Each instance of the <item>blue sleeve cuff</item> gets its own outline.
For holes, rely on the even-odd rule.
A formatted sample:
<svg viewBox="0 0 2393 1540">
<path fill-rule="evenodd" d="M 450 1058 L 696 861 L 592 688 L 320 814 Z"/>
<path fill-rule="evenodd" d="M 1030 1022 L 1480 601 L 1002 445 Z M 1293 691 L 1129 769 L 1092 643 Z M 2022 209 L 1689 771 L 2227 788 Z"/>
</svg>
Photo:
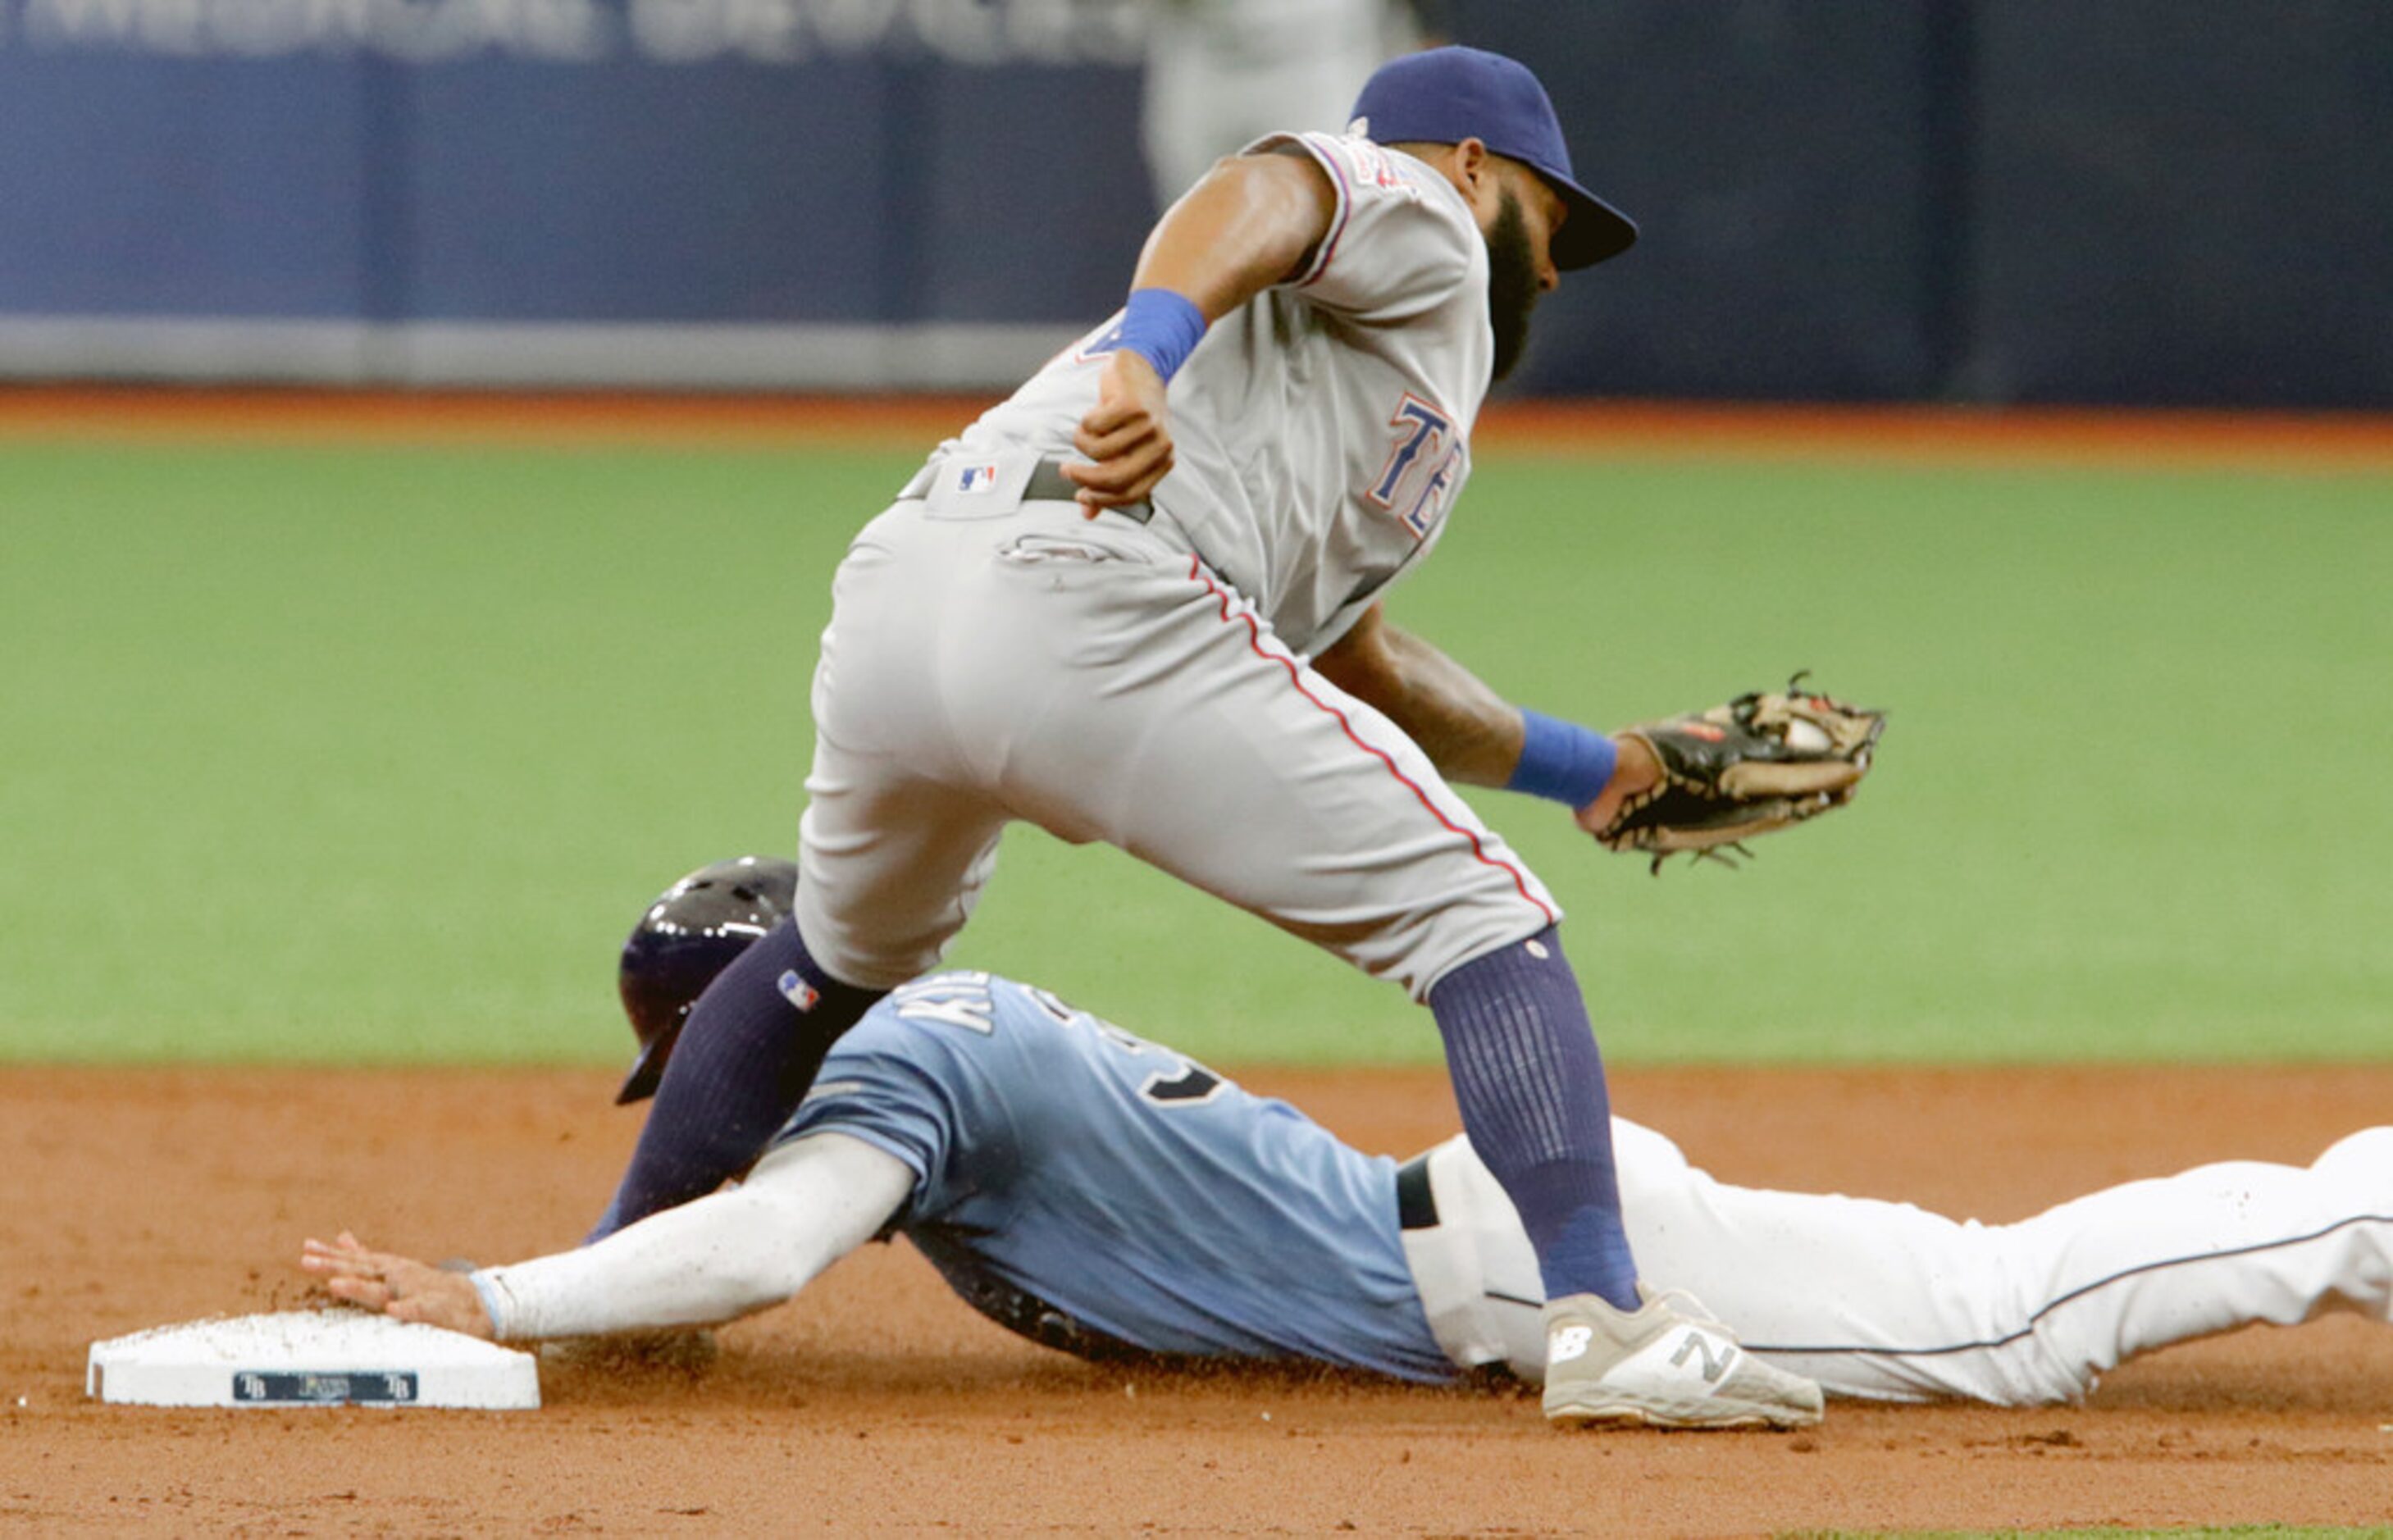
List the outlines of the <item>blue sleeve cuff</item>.
<svg viewBox="0 0 2393 1540">
<path fill-rule="evenodd" d="M 1519 761 L 1506 788 L 1559 802 L 1576 809 L 1584 807 L 1601 796 L 1616 765 L 1617 747 L 1610 737 L 1587 727 L 1523 709 L 1524 741 Z"/>
<path fill-rule="evenodd" d="M 1200 308 L 1184 295 L 1168 288 L 1149 287 L 1133 290 L 1127 298 L 1117 346 L 1146 359 L 1165 383 L 1169 383 L 1207 332 L 1207 322 Z"/>
</svg>

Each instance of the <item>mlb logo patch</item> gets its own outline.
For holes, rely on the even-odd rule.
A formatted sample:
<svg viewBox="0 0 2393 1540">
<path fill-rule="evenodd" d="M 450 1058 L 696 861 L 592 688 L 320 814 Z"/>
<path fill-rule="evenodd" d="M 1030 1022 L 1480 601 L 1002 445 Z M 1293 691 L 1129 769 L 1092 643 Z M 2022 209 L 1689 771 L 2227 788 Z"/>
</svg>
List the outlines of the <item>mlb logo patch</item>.
<svg viewBox="0 0 2393 1540">
<path fill-rule="evenodd" d="M 777 989 L 800 1011 L 810 1011 L 819 1001 L 819 993 L 792 969 L 782 972 L 777 980 Z"/>
<path fill-rule="evenodd" d="M 966 493 L 986 493 L 994 489 L 998 478 L 998 467 L 993 464 L 974 464 L 961 467 L 958 473 L 957 490 Z"/>
</svg>

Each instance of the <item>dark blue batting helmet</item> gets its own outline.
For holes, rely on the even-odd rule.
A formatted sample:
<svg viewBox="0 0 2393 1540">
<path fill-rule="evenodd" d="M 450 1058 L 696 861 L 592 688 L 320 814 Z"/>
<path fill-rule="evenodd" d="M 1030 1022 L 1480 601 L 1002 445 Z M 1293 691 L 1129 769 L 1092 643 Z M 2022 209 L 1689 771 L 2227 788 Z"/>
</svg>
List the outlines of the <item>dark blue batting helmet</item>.
<svg viewBox="0 0 2393 1540">
<path fill-rule="evenodd" d="M 619 1105 L 653 1095 L 683 1024 L 699 996 L 731 961 L 791 911 L 798 877 L 796 864 L 780 858 L 748 855 L 716 862 L 680 879 L 647 907 L 623 945 L 619 973 L 620 998 L 640 1044 L 639 1057 L 616 1098 Z"/>
</svg>

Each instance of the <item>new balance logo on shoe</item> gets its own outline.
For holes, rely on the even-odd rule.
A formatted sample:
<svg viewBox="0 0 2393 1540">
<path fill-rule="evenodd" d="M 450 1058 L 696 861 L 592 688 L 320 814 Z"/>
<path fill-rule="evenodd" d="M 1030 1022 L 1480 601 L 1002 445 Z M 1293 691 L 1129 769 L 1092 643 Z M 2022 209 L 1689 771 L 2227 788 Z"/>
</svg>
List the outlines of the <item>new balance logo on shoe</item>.
<svg viewBox="0 0 2393 1540">
<path fill-rule="evenodd" d="M 1648 1295 L 1641 1309 L 1624 1313 L 1593 1295 L 1566 1297 L 1548 1303 L 1548 1361 L 1543 1411 L 1562 1426 L 1640 1426 L 1681 1429 L 1795 1428 L 1814 1425 L 1822 1417 L 1823 1401 L 1818 1385 L 1745 1351 L 1732 1334 L 1683 1294 Z"/>
<path fill-rule="evenodd" d="M 1714 1357 L 1712 1342 L 1701 1332 L 1690 1330 L 1669 1361 L 1674 1367 L 1685 1367 L 1690 1356 L 1699 1354 L 1701 1358 L 1700 1376 L 1706 1383 L 1716 1385 L 1720 1382 L 1737 1357 L 1739 1350 L 1733 1344 L 1721 1342 L 1720 1356 Z"/>
</svg>

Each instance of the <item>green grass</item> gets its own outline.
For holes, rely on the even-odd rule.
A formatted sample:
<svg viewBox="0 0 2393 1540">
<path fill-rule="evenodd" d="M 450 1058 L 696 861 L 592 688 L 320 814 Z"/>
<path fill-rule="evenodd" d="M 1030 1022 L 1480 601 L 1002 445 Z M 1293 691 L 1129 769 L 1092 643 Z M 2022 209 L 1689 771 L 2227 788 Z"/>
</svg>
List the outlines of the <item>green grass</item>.
<svg viewBox="0 0 2393 1540">
<path fill-rule="evenodd" d="M 1475 799 L 1570 907 L 1568 937 L 1613 1061 L 2382 1057 L 2393 1051 L 2393 894 L 2379 851 L 2393 829 L 2384 676 L 2393 647 L 2393 482 L 2383 477 L 1497 460 L 1480 468 L 1444 549 L 1390 607 L 1522 700 L 1606 725 L 1699 704 L 1809 666 L 1820 685 L 1894 711 L 1878 774 L 1852 811 L 1763 844 L 1747 870 L 1668 869 L 1602 855 L 1552 807 L 1493 794 Z M 808 744 L 804 688 L 838 553 L 909 468 L 904 455 L 729 451 L 54 448 L 0 447 L 0 1059 L 616 1060 L 628 1044 L 612 1001 L 613 949 L 646 898 L 682 870 L 728 853 L 792 847 Z M 955 960 L 1027 975 L 1218 1060 L 1434 1059 L 1429 1020 L 1395 994 L 1118 855 L 1018 830 Z"/>
</svg>

